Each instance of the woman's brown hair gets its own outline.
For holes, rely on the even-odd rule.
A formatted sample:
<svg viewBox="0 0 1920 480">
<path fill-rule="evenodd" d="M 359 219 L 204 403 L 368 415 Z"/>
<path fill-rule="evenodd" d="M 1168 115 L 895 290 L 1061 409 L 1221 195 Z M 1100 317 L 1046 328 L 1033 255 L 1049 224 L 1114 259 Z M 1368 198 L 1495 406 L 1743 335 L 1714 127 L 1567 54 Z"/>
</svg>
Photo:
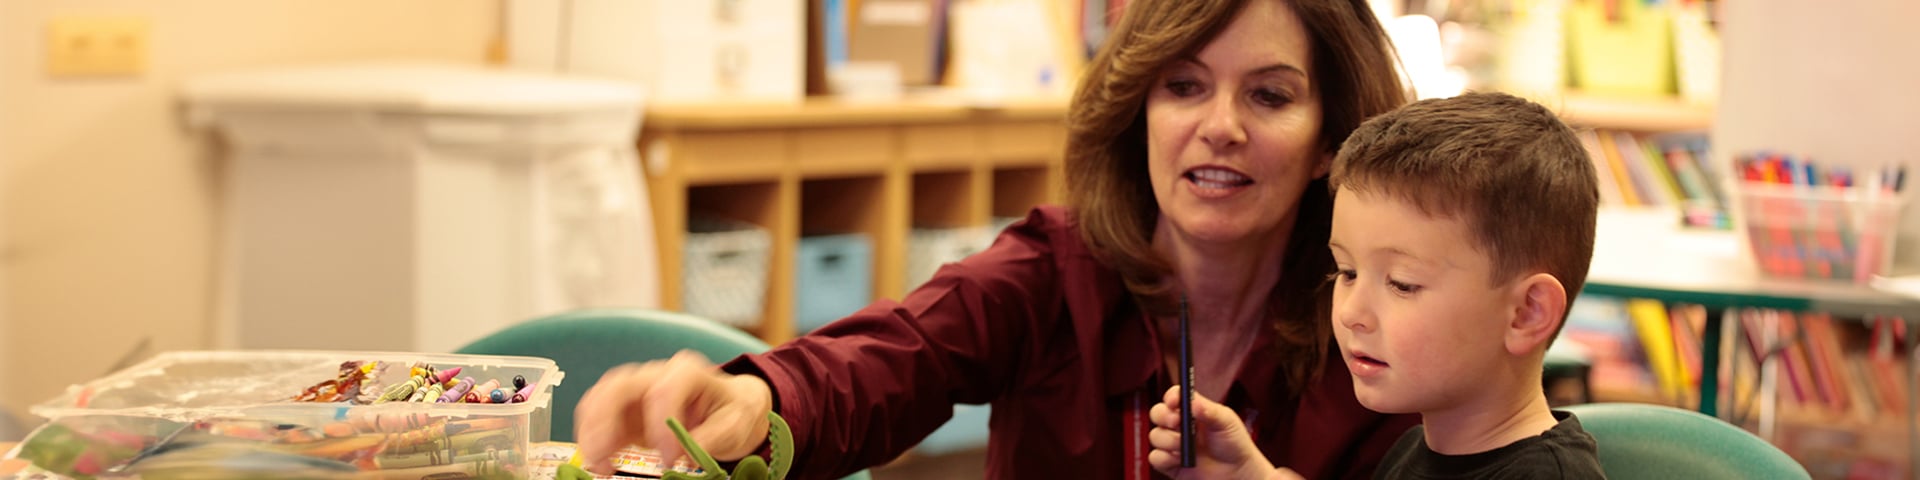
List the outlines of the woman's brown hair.
<svg viewBox="0 0 1920 480">
<path fill-rule="evenodd" d="M 1084 241 L 1101 260 L 1121 274 L 1130 290 L 1152 311 L 1159 312 L 1174 304 L 1169 265 L 1151 246 L 1152 233 L 1160 212 L 1147 175 L 1145 101 L 1164 69 L 1180 58 L 1194 55 L 1230 24 L 1248 1 L 1284 1 L 1280 0 L 1137 0 L 1129 2 L 1121 21 L 1087 67 L 1069 107 L 1069 135 L 1065 161 L 1067 195 Z M 1308 31 L 1311 44 L 1311 82 L 1324 110 L 1318 143 L 1329 157 L 1362 121 L 1406 103 L 1405 93 L 1395 69 L 1391 44 L 1365 0 L 1284 0 Z M 1269 307 L 1275 320 L 1287 383 L 1293 392 L 1320 371 L 1330 337 L 1330 290 L 1321 288 L 1333 264 L 1326 244 L 1330 226 L 1332 203 L 1324 178 L 1313 180 L 1300 199 L 1280 281 L 1270 294 Z M 1301 300 L 1299 294 L 1310 291 L 1311 301 Z"/>
</svg>

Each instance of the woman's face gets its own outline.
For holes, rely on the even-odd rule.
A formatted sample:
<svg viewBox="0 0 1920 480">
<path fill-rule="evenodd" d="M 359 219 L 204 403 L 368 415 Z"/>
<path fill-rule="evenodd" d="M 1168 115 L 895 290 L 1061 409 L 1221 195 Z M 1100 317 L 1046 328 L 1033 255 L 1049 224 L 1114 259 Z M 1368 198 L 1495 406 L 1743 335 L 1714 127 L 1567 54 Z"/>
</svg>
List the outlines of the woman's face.
<svg viewBox="0 0 1920 480">
<path fill-rule="evenodd" d="M 1233 244 L 1250 242 L 1278 247 L 1291 227 L 1302 193 L 1311 180 L 1326 174 L 1331 158 L 1317 143 L 1322 117 L 1318 88 L 1310 83 L 1311 62 L 1308 35 L 1291 8 L 1279 1 L 1254 0 L 1214 39 L 1194 56 L 1174 61 L 1161 75 L 1147 99 L 1148 158 L 1151 183 L 1162 215 L 1160 226 L 1181 241 L 1197 244 Z"/>
</svg>

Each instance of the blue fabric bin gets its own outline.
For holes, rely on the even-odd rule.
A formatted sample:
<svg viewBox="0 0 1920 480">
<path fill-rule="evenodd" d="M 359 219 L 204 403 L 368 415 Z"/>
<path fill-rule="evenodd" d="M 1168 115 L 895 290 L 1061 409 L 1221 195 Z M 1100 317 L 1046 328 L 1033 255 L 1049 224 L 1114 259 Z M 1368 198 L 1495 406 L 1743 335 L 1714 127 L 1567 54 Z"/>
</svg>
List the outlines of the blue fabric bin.
<svg viewBox="0 0 1920 480">
<path fill-rule="evenodd" d="M 795 332 L 804 333 L 856 312 L 871 302 L 873 249 L 871 240 L 865 234 L 841 234 L 802 237 L 796 253 L 795 284 Z"/>
</svg>

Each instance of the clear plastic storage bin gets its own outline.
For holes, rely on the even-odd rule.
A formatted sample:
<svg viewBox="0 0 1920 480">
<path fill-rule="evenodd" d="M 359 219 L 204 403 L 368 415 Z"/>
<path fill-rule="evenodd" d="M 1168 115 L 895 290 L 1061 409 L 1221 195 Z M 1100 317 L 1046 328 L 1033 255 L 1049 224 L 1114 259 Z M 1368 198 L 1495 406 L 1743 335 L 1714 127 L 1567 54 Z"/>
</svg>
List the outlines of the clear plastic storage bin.
<svg viewBox="0 0 1920 480">
<path fill-rule="evenodd" d="M 1845 280 L 1863 284 L 1890 269 L 1903 201 L 1893 192 L 1864 188 L 1818 187 L 1743 182 L 1736 184 L 1737 206 L 1747 240 L 1746 245 L 1759 270 L 1767 276 L 1788 278 Z"/>
<path fill-rule="evenodd" d="M 219 351 L 211 352 L 170 352 L 70 390 L 29 410 L 51 421 L 24 441 L 19 454 L 41 469 L 84 476 L 110 472 L 137 474 L 142 478 L 258 478 L 262 477 L 434 479 L 451 478 L 528 478 L 528 445 L 547 441 L 552 388 L 565 377 L 553 361 L 543 358 L 438 354 L 295 351 Z M 460 367 L 455 379 L 471 377 L 476 385 L 493 379 L 510 388 L 515 375 L 526 379 L 523 401 L 508 403 L 387 402 L 374 404 L 297 402 L 292 399 L 318 384 L 341 377 L 348 361 L 381 362 L 366 378 L 378 392 L 406 381 L 415 362 L 444 371 Z"/>
</svg>

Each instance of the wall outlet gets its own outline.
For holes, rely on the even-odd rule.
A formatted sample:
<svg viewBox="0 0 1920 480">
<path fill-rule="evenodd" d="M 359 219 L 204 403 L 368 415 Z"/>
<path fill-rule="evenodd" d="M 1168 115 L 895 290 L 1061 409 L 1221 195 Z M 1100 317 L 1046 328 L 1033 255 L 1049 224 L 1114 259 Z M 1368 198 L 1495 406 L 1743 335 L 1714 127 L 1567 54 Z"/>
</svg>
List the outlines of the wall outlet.
<svg viewBox="0 0 1920 480">
<path fill-rule="evenodd" d="M 48 73 L 53 76 L 128 76 L 141 74 L 146 66 L 148 43 L 148 22 L 146 18 L 125 16 L 72 16 L 53 19 L 48 25 L 47 54 Z"/>
</svg>

